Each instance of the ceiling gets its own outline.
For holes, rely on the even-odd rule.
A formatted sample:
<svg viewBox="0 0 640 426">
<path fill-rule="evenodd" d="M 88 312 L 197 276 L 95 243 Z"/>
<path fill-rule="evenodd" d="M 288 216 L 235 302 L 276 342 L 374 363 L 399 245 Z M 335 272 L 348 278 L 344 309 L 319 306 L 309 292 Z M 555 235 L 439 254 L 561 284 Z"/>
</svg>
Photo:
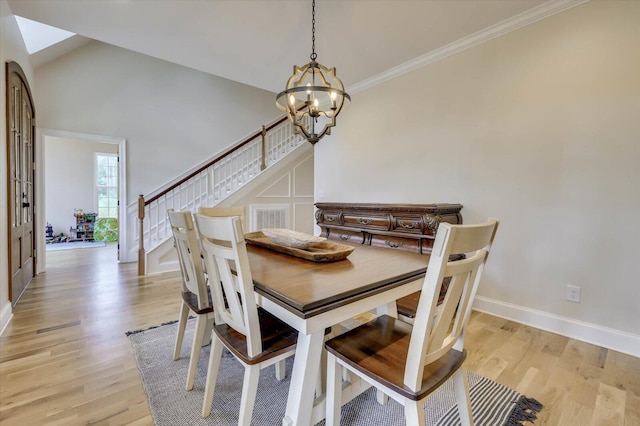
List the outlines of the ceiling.
<svg viewBox="0 0 640 426">
<path fill-rule="evenodd" d="M 79 34 L 33 55 L 36 67 L 88 42 L 93 39 L 212 74 L 275 92 L 282 90 L 295 65 L 303 65 L 308 62 L 311 51 L 311 0 L 7 0 L 13 14 Z M 572 0 L 418 0 L 316 0 L 316 50 L 318 62 L 337 69 L 337 73 L 347 88 L 469 36 L 491 27 L 499 27 L 504 21 L 548 7 L 551 2 L 568 3 Z"/>
</svg>

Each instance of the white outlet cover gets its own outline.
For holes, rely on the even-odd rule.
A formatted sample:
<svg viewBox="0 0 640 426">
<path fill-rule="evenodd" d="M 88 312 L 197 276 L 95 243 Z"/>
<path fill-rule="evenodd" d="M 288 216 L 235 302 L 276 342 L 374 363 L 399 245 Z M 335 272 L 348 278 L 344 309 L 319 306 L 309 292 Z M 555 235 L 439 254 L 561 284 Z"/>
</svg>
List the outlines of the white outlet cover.
<svg viewBox="0 0 640 426">
<path fill-rule="evenodd" d="M 580 303 L 580 298 L 581 288 L 577 286 L 569 285 L 568 284 L 566 291 L 566 299 L 570 301 L 576 302 Z"/>
</svg>

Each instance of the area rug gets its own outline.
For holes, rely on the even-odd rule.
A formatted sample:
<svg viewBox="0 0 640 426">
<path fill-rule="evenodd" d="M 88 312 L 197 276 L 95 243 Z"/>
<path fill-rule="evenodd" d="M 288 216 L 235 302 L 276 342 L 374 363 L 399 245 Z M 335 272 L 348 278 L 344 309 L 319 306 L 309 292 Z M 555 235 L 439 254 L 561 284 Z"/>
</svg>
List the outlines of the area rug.
<svg viewBox="0 0 640 426">
<path fill-rule="evenodd" d="M 76 241 L 72 242 L 52 243 L 46 244 L 46 251 L 53 251 L 68 250 L 89 248 L 100 247 L 105 247 L 106 243 L 103 241 L 93 241 L 95 242 L 87 241 Z"/>
<path fill-rule="evenodd" d="M 180 359 L 173 362 L 172 357 L 177 327 L 177 323 L 166 324 L 143 331 L 128 332 L 135 354 L 136 359 L 155 425 L 160 426 L 201 425 L 232 426 L 237 424 L 241 390 L 244 369 L 229 352 L 224 352 L 214 396 L 211 415 L 206 420 L 200 417 L 210 347 L 203 347 L 193 390 L 188 392 L 184 388 L 186 380 L 191 344 L 193 337 L 194 321 L 190 319 L 185 335 Z M 491 426 L 501 425 L 512 426 L 534 421 L 541 406 L 538 402 L 500 384 L 469 371 L 470 394 L 475 424 Z M 390 399 L 386 405 L 377 404 L 375 389 L 370 389 L 343 407 L 341 425 L 368 426 L 373 425 L 398 426 L 405 425 L 403 406 Z M 275 379 L 273 366 L 261 372 L 252 421 L 252 425 L 282 425 L 292 365 L 291 357 L 287 362 L 287 379 L 281 382 Z M 448 382 L 431 395 L 425 408 L 428 425 L 460 425 L 452 384 Z"/>
</svg>

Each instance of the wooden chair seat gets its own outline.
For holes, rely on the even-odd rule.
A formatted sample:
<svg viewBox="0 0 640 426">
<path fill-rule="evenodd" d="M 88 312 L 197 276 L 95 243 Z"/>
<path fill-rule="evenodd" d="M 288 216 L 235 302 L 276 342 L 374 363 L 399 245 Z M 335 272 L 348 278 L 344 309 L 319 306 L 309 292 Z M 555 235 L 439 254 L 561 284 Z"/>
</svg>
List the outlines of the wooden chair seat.
<svg viewBox="0 0 640 426">
<path fill-rule="evenodd" d="M 415 317 L 416 312 L 420 296 L 421 293 L 419 291 L 399 299 L 396 302 L 398 315 L 405 318 L 407 321 L 412 322 Z"/>
<path fill-rule="evenodd" d="M 257 364 L 274 357 L 278 356 L 295 348 L 298 332 L 262 308 L 258 308 L 259 325 L 261 333 L 262 345 L 262 352 L 253 358 L 248 355 L 246 337 L 225 323 L 213 326 L 216 334 L 226 347 L 238 358 L 246 364 L 251 365 Z"/>
<path fill-rule="evenodd" d="M 198 296 L 190 291 L 182 291 L 182 300 L 188 307 L 192 311 L 197 315 L 201 315 L 211 313 L 213 312 L 213 305 L 211 299 L 211 293 L 209 288 L 207 288 L 207 293 L 209 301 L 209 306 L 202 309 L 198 307 Z"/>
<path fill-rule="evenodd" d="M 328 351 L 357 371 L 383 384 L 409 399 L 418 401 L 426 397 L 444 383 L 462 364 L 466 357 L 466 349 L 461 352 L 451 348 L 445 355 L 424 367 L 423 379 L 421 388 L 416 392 L 404 386 L 405 369 L 412 329 L 412 325 L 400 320 L 384 315 L 328 341 L 326 347 Z"/>
</svg>

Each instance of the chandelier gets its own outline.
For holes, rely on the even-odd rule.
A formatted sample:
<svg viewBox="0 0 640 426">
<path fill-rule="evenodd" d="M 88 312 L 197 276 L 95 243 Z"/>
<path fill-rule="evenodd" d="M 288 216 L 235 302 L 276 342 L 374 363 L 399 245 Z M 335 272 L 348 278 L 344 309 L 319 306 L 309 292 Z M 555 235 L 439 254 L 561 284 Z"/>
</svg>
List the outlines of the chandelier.
<svg viewBox="0 0 640 426">
<path fill-rule="evenodd" d="M 311 144 L 315 144 L 325 135 L 331 133 L 331 129 L 336 123 L 336 118 L 343 108 L 347 106 L 351 100 L 350 96 L 344 91 L 344 87 L 341 81 L 336 75 L 336 67 L 330 69 L 316 62 L 317 55 L 315 51 L 315 0 L 312 0 L 312 52 L 310 56 L 311 62 L 301 67 L 294 65 L 293 74 L 287 82 L 286 89 L 278 94 L 276 98 L 276 104 L 278 108 L 286 112 L 289 119 L 295 127 L 296 133 L 301 133 Z"/>
</svg>

